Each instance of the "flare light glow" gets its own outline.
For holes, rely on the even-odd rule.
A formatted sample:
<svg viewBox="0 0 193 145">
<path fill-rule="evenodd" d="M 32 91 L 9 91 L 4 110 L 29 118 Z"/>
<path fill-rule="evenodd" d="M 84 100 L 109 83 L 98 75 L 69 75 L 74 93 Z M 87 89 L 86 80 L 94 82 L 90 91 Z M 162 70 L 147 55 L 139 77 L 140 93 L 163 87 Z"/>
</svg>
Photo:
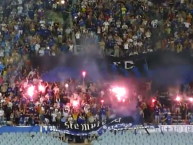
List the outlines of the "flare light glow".
<svg viewBox="0 0 193 145">
<path fill-rule="evenodd" d="M 123 101 L 123 99 L 125 103 L 126 93 L 126 89 L 123 87 L 114 87 L 113 86 L 112 91 L 115 95 L 116 96 L 118 101 Z"/>
<path fill-rule="evenodd" d="M 30 86 L 27 90 L 27 94 L 31 97 L 33 97 L 35 89 L 35 87 L 34 86 Z"/>
</svg>

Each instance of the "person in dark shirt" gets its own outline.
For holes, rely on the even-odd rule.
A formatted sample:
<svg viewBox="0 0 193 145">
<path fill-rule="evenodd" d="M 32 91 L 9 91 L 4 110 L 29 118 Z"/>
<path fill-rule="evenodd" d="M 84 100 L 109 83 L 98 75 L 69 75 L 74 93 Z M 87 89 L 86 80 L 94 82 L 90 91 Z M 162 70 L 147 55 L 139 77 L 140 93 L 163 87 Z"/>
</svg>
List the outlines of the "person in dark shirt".
<svg viewBox="0 0 193 145">
<path fill-rule="evenodd" d="M 172 123 L 172 117 L 170 112 L 168 112 L 167 115 L 167 125 L 171 125 Z"/>
<path fill-rule="evenodd" d="M 181 119 L 184 120 L 186 119 L 187 109 L 186 104 L 182 104 L 181 109 Z"/>
<path fill-rule="evenodd" d="M 4 108 L 5 113 L 6 121 L 10 121 L 10 117 L 12 110 L 11 108 L 6 105 L 5 110 Z"/>
<path fill-rule="evenodd" d="M 7 94 L 8 97 L 13 91 L 13 90 L 10 84 L 9 83 L 7 90 L 6 94 Z"/>
<path fill-rule="evenodd" d="M 62 100 L 62 103 L 65 105 L 69 103 L 70 103 L 70 99 L 68 97 L 64 96 Z"/>
<path fill-rule="evenodd" d="M 29 120 L 28 118 L 28 123 L 29 125 L 34 126 L 35 124 L 35 120 L 34 116 L 30 115 Z"/>
<path fill-rule="evenodd" d="M 85 118 L 82 112 L 78 117 L 77 122 L 79 124 L 84 124 L 85 122 Z"/>
<path fill-rule="evenodd" d="M 15 124 L 15 125 L 19 125 L 20 119 L 20 113 L 18 109 L 17 108 L 14 112 L 15 122 L 14 120 Z"/>
<path fill-rule="evenodd" d="M 171 125 L 172 123 L 172 118 L 170 110 L 168 109 L 165 117 L 162 121 L 164 124 L 164 122 L 168 124 L 166 125 Z"/>
<path fill-rule="evenodd" d="M 100 111 L 100 115 L 101 121 L 107 120 L 106 119 L 106 107 L 102 105 Z"/>
<path fill-rule="evenodd" d="M 34 106 L 35 106 L 33 102 L 31 101 L 29 104 L 28 109 L 29 107 L 29 113 L 34 113 L 35 109 L 34 111 Z"/>
<path fill-rule="evenodd" d="M 57 31 L 59 27 L 59 23 L 58 20 L 55 20 L 54 25 L 55 35 L 57 35 Z"/>
<path fill-rule="evenodd" d="M 155 123 L 158 124 L 159 124 L 160 118 L 160 110 L 157 105 L 155 108 Z"/>
</svg>

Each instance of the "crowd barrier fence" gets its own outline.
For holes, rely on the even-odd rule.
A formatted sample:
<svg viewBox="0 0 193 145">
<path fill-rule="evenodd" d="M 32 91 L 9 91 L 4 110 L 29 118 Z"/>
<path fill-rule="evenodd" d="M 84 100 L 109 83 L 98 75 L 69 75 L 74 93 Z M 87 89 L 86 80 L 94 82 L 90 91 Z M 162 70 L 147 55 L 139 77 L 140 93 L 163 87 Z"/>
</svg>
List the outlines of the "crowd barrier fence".
<svg viewBox="0 0 193 145">
<path fill-rule="evenodd" d="M 170 132 L 185 133 L 193 133 L 193 125 L 159 125 L 157 128 L 152 126 L 143 126 L 145 127 L 139 126 L 133 126 L 129 128 L 128 129 L 128 130 L 135 131 L 138 133 L 145 133 L 144 127 L 145 128 L 147 128 L 148 132 L 151 133 L 160 133 Z M 1 126 L 0 129 L 0 134 L 7 133 L 23 133 L 36 132 L 36 133 L 40 132 L 44 133 L 55 132 L 60 131 L 60 133 L 64 131 L 57 129 L 53 126 Z M 67 134 L 69 133 L 65 132 L 63 133 L 67 133 Z"/>
</svg>

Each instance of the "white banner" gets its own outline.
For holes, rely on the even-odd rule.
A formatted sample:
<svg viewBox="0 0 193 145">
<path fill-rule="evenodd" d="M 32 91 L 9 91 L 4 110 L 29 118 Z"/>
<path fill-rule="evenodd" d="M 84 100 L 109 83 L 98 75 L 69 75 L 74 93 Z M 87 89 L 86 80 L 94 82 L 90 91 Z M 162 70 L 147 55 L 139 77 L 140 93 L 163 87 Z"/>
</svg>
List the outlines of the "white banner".
<svg viewBox="0 0 193 145">
<path fill-rule="evenodd" d="M 177 133 L 185 132 L 186 133 L 193 132 L 193 125 L 161 125 L 159 126 L 160 130 L 162 130 L 164 132 L 179 132 Z"/>
<path fill-rule="evenodd" d="M 159 128 L 155 128 L 154 126 L 142 126 L 136 125 L 138 126 L 130 126 L 132 125 L 129 126 L 124 128 L 120 126 L 116 126 L 115 128 L 115 126 L 112 128 L 107 128 L 109 127 L 105 128 L 104 127 L 101 129 L 106 130 L 106 129 L 113 130 L 111 129 L 116 130 L 125 130 L 136 131 L 137 135 L 139 133 L 147 133 L 145 129 L 143 128 L 146 128 L 147 129 L 149 133 L 163 133 L 161 132 L 165 133 L 170 132 L 187 133 L 193 133 L 193 125 L 159 125 Z M 42 132 L 49 131 L 61 131 L 56 128 L 57 127 L 51 126 L 43 126 L 41 129 Z M 124 124 L 121 125 L 124 126 Z M 65 133 L 67 133 L 66 131 Z"/>
<path fill-rule="evenodd" d="M 153 128 L 149 129 L 147 128 L 149 133 L 160 132 L 160 133 L 163 132 L 163 133 L 166 132 L 174 132 L 183 133 L 181 132 L 186 133 L 191 133 L 189 132 L 193 133 L 193 125 L 159 125 L 159 128 Z M 138 133 L 145 133 L 145 131 L 143 130 L 137 130 Z"/>
</svg>

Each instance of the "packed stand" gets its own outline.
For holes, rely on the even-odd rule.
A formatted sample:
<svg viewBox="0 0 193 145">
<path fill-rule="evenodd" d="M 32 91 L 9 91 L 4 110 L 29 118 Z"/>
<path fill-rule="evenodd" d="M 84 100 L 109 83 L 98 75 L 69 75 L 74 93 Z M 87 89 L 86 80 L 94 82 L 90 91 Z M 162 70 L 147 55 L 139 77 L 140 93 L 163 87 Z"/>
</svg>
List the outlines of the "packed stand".
<svg viewBox="0 0 193 145">
<path fill-rule="evenodd" d="M 72 9 L 72 13 L 74 20 L 74 27 L 75 33 L 76 43 L 79 47 L 82 46 L 82 49 L 89 48 L 91 43 L 96 42 L 96 46 L 100 45 L 100 48 L 108 55 L 112 55 L 116 57 L 122 56 L 135 55 L 151 52 L 157 50 L 168 50 L 177 52 L 177 53 L 188 50 L 192 53 L 193 44 L 192 39 L 192 13 L 193 6 L 191 0 L 167 0 L 163 1 L 149 0 L 103 0 L 97 0 L 93 1 L 85 0 L 80 0 L 78 4 Z M 94 38 L 91 42 L 86 41 L 89 37 Z M 89 46 L 86 47 L 84 46 L 89 43 Z"/>
<path fill-rule="evenodd" d="M 62 23 L 57 20 L 57 18 L 47 18 L 46 16 L 48 12 L 56 13 L 62 8 L 64 9 L 68 7 L 68 3 L 66 1 L 65 5 L 50 3 L 50 1 L 46 1 L 37 0 L 33 1 L 23 0 L 13 1 L 10 0 L 6 1 L 1 1 L 0 9 L 1 13 L 1 21 L 2 19 L 1 28 L 1 51 L 0 55 L 3 62 L 2 63 L 6 66 L 10 63 L 19 61 L 23 57 L 40 56 L 49 55 L 54 56 L 59 53 L 68 51 L 69 46 L 71 42 L 70 36 L 65 32 L 67 26 L 64 27 Z M 67 18 L 66 14 L 63 13 L 64 18 Z"/>
<path fill-rule="evenodd" d="M 14 87 L 18 89 L 18 82 L 19 82 L 26 78 L 31 69 L 30 60 L 31 56 L 38 56 L 51 55 L 53 56 L 59 53 L 67 51 L 68 45 L 65 47 L 59 47 L 64 45 L 63 41 L 64 42 L 68 42 L 64 38 L 66 37 L 66 33 L 63 33 L 63 25 L 56 20 L 47 19 L 45 16 L 47 10 L 55 11 L 57 12 L 61 7 L 65 8 L 68 4 L 66 1 L 65 5 L 57 4 L 55 8 L 53 3 L 37 0 L 14 0 L 16 1 L 8 0 L 2 0 L 0 3 L 0 17 L 1 21 L 0 28 L 0 67 L 1 75 L 0 79 L 1 91 L 1 100 L 4 100 L 5 94 L 7 98 Z M 2 114 L 2 101 L 1 104 L 1 123 L 4 118 Z M 10 89 L 7 93 L 7 86 Z M 14 97 L 18 95 L 17 92 Z M 12 99 L 8 102 L 13 101 Z M 10 111 L 8 108 L 8 112 Z"/>
<path fill-rule="evenodd" d="M 3 123 L 3 117 L 7 121 L 12 125 L 25 125 L 48 124 L 52 125 L 59 126 L 60 122 L 64 122 L 79 123 L 79 124 L 86 123 L 92 123 L 96 121 L 102 121 L 112 117 L 111 115 L 114 115 L 110 106 L 110 100 L 107 100 L 107 97 L 103 98 L 104 94 L 104 90 L 105 86 L 101 85 L 100 87 L 93 83 L 85 84 L 80 83 L 79 81 L 70 79 L 64 83 L 51 83 L 43 82 L 39 77 L 36 70 L 36 72 L 32 70 L 29 74 L 27 79 L 21 79 L 20 82 L 16 82 L 14 88 L 8 84 L 4 84 L 1 88 L 1 108 L 0 113 L 1 123 Z"/>
<path fill-rule="evenodd" d="M 157 98 L 150 99 L 150 96 L 146 96 L 149 90 L 148 88 L 140 92 L 142 89 L 136 89 L 132 90 L 129 86 L 129 94 L 122 94 L 123 92 L 127 92 L 128 87 L 116 87 L 112 84 L 106 82 L 94 83 L 89 83 L 89 82 L 70 79 L 60 83 L 50 83 L 42 81 L 37 70 L 28 71 L 24 68 L 22 72 L 18 71 L 15 79 L 11 82 L 5 83 L 1 86 L 0 107 L 0 124 L 19 125 L 36 125 L 41 124 L 59 126 L 61 122 L 68 122 L 81 124 L 88 123 L 92 123 L 98 121 L 102 121 L 113 118 L 117 115 L 128 115 L 133 116 L 135 113 L 139 115 L 140 123 L 171 124 L 178 124 L 180 120 L 182 124 L 188 124 L 192 123 L 192 102 L 188 101 L 184 98 L 178 98 L 174 101 L 168 103 L 165 99 L 163 100 L 160 94 L 157 94 Z M 169 97 L 172 98 L 176 96 L 176 93 Z M 175 104 L 177 105 L 171 105 L 171 103 Z M 118 96 L 122 95 L 121 98 Z"/>
</svg>

